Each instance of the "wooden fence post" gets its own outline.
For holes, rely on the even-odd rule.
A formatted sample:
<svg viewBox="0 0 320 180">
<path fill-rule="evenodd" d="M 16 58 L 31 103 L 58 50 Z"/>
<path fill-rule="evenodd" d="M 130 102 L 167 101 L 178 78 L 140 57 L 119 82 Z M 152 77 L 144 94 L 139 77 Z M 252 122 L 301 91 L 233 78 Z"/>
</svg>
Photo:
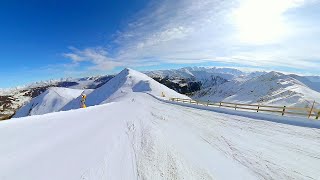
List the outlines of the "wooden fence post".
<svg viewBox="0 0 320 180">
<path fill-rule="evenodd" d="M 318 121 L 320 114 L 320 109 L 317 114 L 316 118 Z"/>
<path fill-rule="evenodd" d="M 282 116 L 283 116 L 285 112 L 286 106 L 283 107 Z"/>
<path fill-rule="evenodd" d="M 219 107 L 223 106 L 222 105 L 222 102 L 220 102 Z"/>
<path fill-rule="evenodd" d="M 207 102 L 207 106 L 209 106 L 209 99 Z"/>
<path fill-rule="evenodd" d="M 258 105 L 257 112 L 259 112 L 260 107 L 259 103 Z"/>
<path fill-rule="evenodd" d="M 308 113 L 308 117 L 309 119 L 311 115 L 315 104 L 315 101 L 314 101 L 310 110 L 309 115 Z"/>
<path fill-rule="evenodd" d="M 237 108 L 237 104 L 235 104 L 235 111 Z"/>
</svg>

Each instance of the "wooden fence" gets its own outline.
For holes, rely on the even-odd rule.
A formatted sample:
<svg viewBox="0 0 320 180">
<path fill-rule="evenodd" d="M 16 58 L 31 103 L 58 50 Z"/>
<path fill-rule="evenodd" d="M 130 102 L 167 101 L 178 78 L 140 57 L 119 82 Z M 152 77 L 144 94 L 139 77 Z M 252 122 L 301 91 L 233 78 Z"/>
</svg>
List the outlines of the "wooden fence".
<svg viewBox="0 0 320 180">
<path fill-rule="evenodd" d="M 236 110 L 240 109 L 241 110 L 246 110 L 258 112 L 268 112 L 281 114 L 283 116 L 288 114 L 297 116 L 297 115 L 301 116 L 305 116 L 309 118 L 312 118 L 319 119 L 320 113 L 320 109 L 318 109 L 314 108 L 314 102 L 311 108 L 292 107 L 282 106 L 278 106 L 260 105 L 236 103 L 222 102 L 199 101 L 198 101 L 190 99 L 170 98 L 171 101 L 173 101 L 193 104 L 206 106 L 221 107 L 231 108 Z"/>
</svg>

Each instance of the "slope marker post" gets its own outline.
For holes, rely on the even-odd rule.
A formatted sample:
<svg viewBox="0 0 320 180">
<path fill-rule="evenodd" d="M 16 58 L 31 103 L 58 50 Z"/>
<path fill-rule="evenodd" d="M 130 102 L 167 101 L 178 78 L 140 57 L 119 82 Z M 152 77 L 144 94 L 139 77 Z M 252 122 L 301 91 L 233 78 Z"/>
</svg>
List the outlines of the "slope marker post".
<svg viewBox="0 0 320 180">
<path fill-rule="evenodd" d="M 308 117 L 309 119 L 311 115 L 315 104 L 315 101 L 314 101 L 310 110 L 309 115 L 308 113 Z"/>
<path fill-rule="evenodd" d="M 285 107 L 284 105 L 282 112 L 282 117 L 285 113 L 286 105 Z"/>
</svg>

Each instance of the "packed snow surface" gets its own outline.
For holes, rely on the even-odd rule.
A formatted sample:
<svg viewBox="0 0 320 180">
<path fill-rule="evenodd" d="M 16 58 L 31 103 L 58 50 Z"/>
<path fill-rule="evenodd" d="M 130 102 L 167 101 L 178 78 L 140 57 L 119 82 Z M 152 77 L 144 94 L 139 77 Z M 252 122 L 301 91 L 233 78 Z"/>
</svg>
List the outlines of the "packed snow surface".
<svg viewBox="0 0 320 180">
<path fill-rule="evenodd" d="M 113 102 L 87 108 L 16 119 L 0 122 L 0 179 L 28 179 L 32 180 L 69 179 L 167 179 L 318 179 L 320 175 L 320 129 L 295 126 L 256 119 L 201 110 L 165 103 L 143 92 L 133 92 Z"/>
</svg>

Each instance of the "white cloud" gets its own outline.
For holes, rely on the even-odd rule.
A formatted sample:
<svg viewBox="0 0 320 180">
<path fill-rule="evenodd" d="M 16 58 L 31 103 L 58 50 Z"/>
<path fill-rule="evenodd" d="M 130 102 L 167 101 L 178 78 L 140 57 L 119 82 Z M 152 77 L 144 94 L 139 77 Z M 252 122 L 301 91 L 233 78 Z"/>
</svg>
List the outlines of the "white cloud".
<svg viewBox="0 0 320 180">
<path fill-rule="evenodd" d="M 238 39 L 242 42 L 247 43 L 258 44 L 275 43 L 281 40 L 290 30 L 286 23 L 286 20 L 283 14 L 292 8 L 295 8 L 303 5 L 304 0 L 280 0 L 243 0 L 239 6 L 231 14 L 231 18 L 234 22 L 236 28 L 238 32 L 236 35 Z"/>
<path fill-rule="evenodd" d="M 90 62 L 94 64 L 95 68 L 110 69 L 117 66 L 141 66 L 159 64 L 164 62 L 169 63 L 196 63 L 206 61 L 226 62 L 254 66 L 270 66 L 296 67 L 307 69 L 320 63 L 314 59 L 320 59 L 320 55 L 318 49 L 320 41 L 304 40 L 309 31 L 304 29 L 304 34 L 296 33 L 300 30 L 295 26 L 295 19 L 289 18 L 288 13 L 295 13 L 295 17 L 300 15 L 294 11 L 310 2 L 303 0 L 232 0 L 228 1 L 214 0 L 161 0 L 152 2 L 145 10 L 138 13 L 126 28 L 116 33 L 115 43 L 117 48 L 112 51 L 112 57 L 104 48 L 88 48 L 83 50 L 71 49 L 71 53 L 63 54 L 75 62 Z M 319 34 L 318 27 L 319 23 L 314 23 L 313 31 Z M 306 48 L 306 44 L 316 44 L 311 48 Z"/>
<path fill-rule="evenodd" d="M 62 54 L 65 55 L 63 56 L 69 58 L 73 60 L 73 62 L 79 62 L 83 60 L 83 58 L 76 54 L 72 53 L 66 53 Z"/>
<path fill-rule="evenodd" d="M 108 57 L 108 54 L 106 50 L 100 47 L 96 48 L 87 48 L 83 50 L 80 50 L 76 48 L 72 47 L 68 48 L 73 52 L 69 53 L 64 53 L 63 55 L 68 58 L 72 59 L 74 63 L 89 62 L 93 64 L 94 65 L 90 67 L 90 69 L 99 70 L 110 70 L 114 68 L 115 67 L 120 66 L 123 64 L 119 62 L 112 58 Z"/>
</svg>

